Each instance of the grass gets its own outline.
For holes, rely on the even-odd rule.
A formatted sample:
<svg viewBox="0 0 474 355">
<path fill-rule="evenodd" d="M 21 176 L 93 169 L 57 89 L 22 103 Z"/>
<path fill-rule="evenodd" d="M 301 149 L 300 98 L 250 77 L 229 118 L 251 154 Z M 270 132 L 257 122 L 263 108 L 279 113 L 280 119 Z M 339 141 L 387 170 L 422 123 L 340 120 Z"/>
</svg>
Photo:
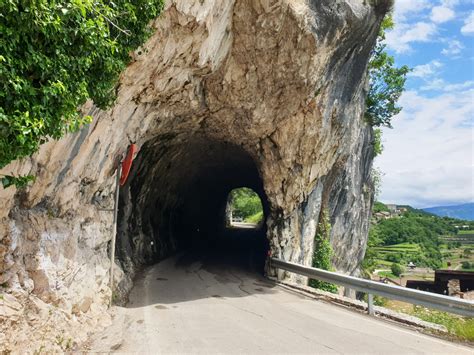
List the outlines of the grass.
<svg viewBox="0 0 474 355">
<path fill-rule="evenodd" d="M 263 217 L 263 211 L 260 211 L 255 214 L 246 218 L 245 221 L 245 222 L 249 223 L 253 223 L 257 224 L 262 221 Z"/>
<path fill-rule="evenodd" d="M 400 248 L 396 248 L 378 247 L 373 248 L 379 252 L 387 252 L 391 253 L 396 252 L 400 252 L 415 253 L 420 251 L 420 249 L 416 249 Z"/>
<path fill-rule="evenodd" d="M 417 253 L 421 251 L 421 247 L 417 244 L 405 243 L 399 243 L 401 244 L 396 244 L 387 246 L 383 246 L 372 248 L 378 252 L 383 253 L 403 252 L 408 253 Z"/>
<path fill-rule="evenodd" d="M 459 337 L 466 340 L 474 341 L 474 318 L 465 318 L 444 312 L 434 310 L 430 310 L 426 308 L 419 306 L 413 306 L 413 310 L 411 314 L 425 321 L 445 326 L 450 333 Z"/>
<path fill-rule="evenodd" d="M 474 318 L 463 317 L 440 311 L 425 308 L 425 307 L 414 305 L 399 301 L 387 299 L 383 306 L 397 312 L 409 314 L 428 322 L 444 326 L 450 334 L 455 336 L 463 340 L 474 341 Z"/>
<path fill-rule="evenodd" d="M 376 262 L 378 266 L 381 266 L 390 268 L 393 263 L 393 262 L 388 261 L 380 259 L 376 259 Z"/>
<path fill-rule="evenodd" d="M 377 274 L 380 276 L 385 277 L 389 277 L 387 278 L 398 280 L 399 278 L 400 277 L 396 276 L 389 271 L 381 271 Z"/>
<path fill-rule="evenodd" d="M 474 235 L 474 230 L 459 230 L 458 233 L 458 235 Z"/>
</svg>

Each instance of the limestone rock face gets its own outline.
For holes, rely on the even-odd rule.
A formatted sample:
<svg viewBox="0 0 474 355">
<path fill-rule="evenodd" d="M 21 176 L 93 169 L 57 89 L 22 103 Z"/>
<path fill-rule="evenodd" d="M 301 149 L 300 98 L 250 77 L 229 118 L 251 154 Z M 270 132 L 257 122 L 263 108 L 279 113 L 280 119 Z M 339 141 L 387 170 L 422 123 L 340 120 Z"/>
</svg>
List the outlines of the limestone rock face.
<svg viewBox="0 0 474 355">
<path fill-rule="evenodd" d="M 370 173 L 372 162 L 372 130 L 363 120 L 366 80 L 366 65 L 382 19 L 390 1 L 338 0 L 169 0 L 161 16 L 152 24 L 156 31 L 145 45 L 133 54 L 133 61 L 121 76 L 116 103 L 107 111 L 101 111 L 88 102 L 81 110 L 94 117 L 93 123 L 79 131 L 60 140 L 46 143 L 32 158 L 13 163 L 0 173 L 36 174 L 36 182 L 21 192 L 12 187 L 0 191 L 0 282 L 0 350 L 19 350 L 28 341 L 31 349 L 65 349 L 83 340 L 89 331 L 101 326 L 98 320 L 105 311 L 110 292 L 108 285 L 108 248 L 112 231 L 112 214 L 106 210 L 113 206 L 114 176 L 117 163 L 131 142 L 141 148 L 126 184 L 121 188 L 116 281 L 119 293 L 126 293 L 139 266 L 167 256 L 189 242 L 178 236 L 193 232 L 194 241 L 213 231 L 216 216 L 222 216 L 228 192 L 234 187 L 249 186 L 261 195 L 266 213 L 266 234 L 271 254 L 286 260 L 310 265 L 314 238 L 321 210 L 328 210 L 332 224 L 331 241 L 335 251 L 334 264 L 339 271 L 355 274 L 364 253 L 372 195 Z M 33 332 L 39 325 L 45 331 Z M 279 278 L 291 277 L 280 272 Z M 59 337 L 68 326 L 68 333 Z"/>
</svg>

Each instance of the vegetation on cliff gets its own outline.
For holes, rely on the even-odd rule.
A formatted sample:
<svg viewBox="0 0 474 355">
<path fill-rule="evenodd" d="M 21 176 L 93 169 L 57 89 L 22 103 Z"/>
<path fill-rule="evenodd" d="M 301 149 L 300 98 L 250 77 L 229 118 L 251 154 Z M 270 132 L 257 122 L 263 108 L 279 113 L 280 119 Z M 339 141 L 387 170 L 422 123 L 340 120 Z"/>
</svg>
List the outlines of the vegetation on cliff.
<svg viewBox="0 0 474 355">
<path fill-rule="evenodd" d="M 314 248 L 312 266 L 318 268 L 325 270 L 332 270 L 331 259 L 333 255 L 333 251 L 329 239 L 331 227 L 329 220 L 327 211 L 322 211 L 320 215 L 320 219 L 314 239 Z M 336 285 L 315 279 L 310 279 L 309 284 L 311 287 L 331 292 L 336 293 L 338 289 Z"/>
<path fill-rule="evenodd" d="M 388 54 L 386 50 L 385 37 L 385 32 L 393 28 L 395 23 L 390 15 L 385 17 L 382 23 L 375 47 L 372 52 L 368 67 L 369 81 L 369 89 L 366 102 L 367 109 L 365 115 L 366 120 L 372 125 L 376 127 L 384 126 L 391 127 L 391 121 L 392 117 L 399 113 L 402 109 L 397 103 L 404 89 L 407 74 L 411 70 L 406 65 L 399 67 L 396 66 L 394 57 Z"/>
<path fill-rule="evenodd" d="M 0 169 L 13 160 L 31 155 L 50 138 L 56 139 L 90 121 L 91 117 L 82 115 L 77 109 L 90 98 L 99 108 L 106 108 L 113 102 L 119 75 L 130 60 L 129 53 L 143 43 L 151 33 L 148 23 L 160 13 L 163 7 L 163 0 L 118 0 L 113 2 L 101 0 L 48 1 L 44 0 L 31 1 L 9 0 L 0 3 L 0 34 L 3 39 L 0 43 Z M 25 184 L 28 180 L 5 176 L 2 180 L 3 185 Z"/>
<path fill-rule="evenodd" d="M 368 67 L 369 83 L 369 89 L 366 100 L 366 107 L 365 118 L 368 123 L 374 127 L 379 127 L 383 126 L 392 128 L 391 121 L 394 116 L 400 112 L 402 108 L 397 103 L 405 88 L 405 81 L 410 68 L 406 65 L 399 67 L 396 66 L 394 57 L 388 54 L 386 50 L 385 37 L 385 32 L 393 28 L 394 24 L 391 15 L 387 15 L 382 22 L 375 47 L 372 51 Z M 382 140 L 382 132 L 380 128 L 375 128 L 373 146 L 374 152 L 374 156 L 380 155 L 383 149 Z"/>
</svg>

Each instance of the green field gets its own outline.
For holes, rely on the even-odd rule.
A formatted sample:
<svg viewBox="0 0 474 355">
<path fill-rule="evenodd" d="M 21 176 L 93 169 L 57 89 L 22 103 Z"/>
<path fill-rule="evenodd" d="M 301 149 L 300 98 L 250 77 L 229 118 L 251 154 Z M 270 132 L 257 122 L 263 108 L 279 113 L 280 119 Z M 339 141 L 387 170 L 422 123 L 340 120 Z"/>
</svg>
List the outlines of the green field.
<svg viewBox="0 0 474 355">
<path fill-rule="evenodd" d="M 448 243 L 462 245 L 473 245 L 474 243 L 474 231 L 470 230 L 465 230 L 463 231 L 458 231 L 458 234 L 454 235 L 447 236 L 443 236 L 440 238 L 443 242 L 444 243 Z"/>
<path fill-rule="evenodd" d="M 410 243 L 401 243 L 387 246 L 372 247 L 377 254 L 378 257 L 375 260 L 376 268 L 385 269 L 389 269 L 394 262 L 393 257 L 399 257 L 401 256 L 405 259 L 409 259 L 413 256 L 417 255 L 421 252 L 421 248 L 418 244 Z M 393 277 L 393 275 L 384 275 L 381 273 L 378 274 L 381 276 Z"/>
<path fill-rule="evenodd" d="M 390 268 L 390 266 L 391 266 L 393 262 L 388 261 L 380 259 L 376 259 L 377 261 L 377 265 L 384 267 Z"/>
<path fill-rule="evenodd" d="M 397 244 L 386 246 L 381 246 L 373 248 L 382 258 L 386 260 L 387 256 L 391 254 L 401 254 L 404 256 L 409 256 L 412 254 L 417 254 L 421 252 L 421 248 L 418 244 L 406 243 Z"/>
</svg>

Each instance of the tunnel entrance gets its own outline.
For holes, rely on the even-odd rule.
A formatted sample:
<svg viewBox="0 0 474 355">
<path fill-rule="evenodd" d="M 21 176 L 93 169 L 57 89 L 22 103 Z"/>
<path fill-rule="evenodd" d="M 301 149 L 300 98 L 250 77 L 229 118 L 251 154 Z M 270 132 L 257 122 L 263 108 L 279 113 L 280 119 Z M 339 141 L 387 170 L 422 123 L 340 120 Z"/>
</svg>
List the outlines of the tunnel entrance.
<svg viewBox="0 0 474 355">
<path fill-rule="evenodd" d="M 177 136 L 168 135 L 157 137 L 145 143 L 138 154 L 126 185 L 122 188 L 119 206 L 119 225 L 117 243 L 117 257 L 125 271 L 134 271 L 138 266 L 152 264 L 181 251 L 192 254 L 194 258 L 221 258 L 235 264 L 263 273 L 268 248 L 268 244 L 263 216 L 267 214 L 268 204 L 257 166 L 253 158 L 240 146 L 227 142 L 196 136 L 188 139 Z M 226 221 L 226 210 L 232 190 L 244 186 L 258 196 L 261 207 L 262 222 L 255 228 L 228 228 Z"/>
</svg>

